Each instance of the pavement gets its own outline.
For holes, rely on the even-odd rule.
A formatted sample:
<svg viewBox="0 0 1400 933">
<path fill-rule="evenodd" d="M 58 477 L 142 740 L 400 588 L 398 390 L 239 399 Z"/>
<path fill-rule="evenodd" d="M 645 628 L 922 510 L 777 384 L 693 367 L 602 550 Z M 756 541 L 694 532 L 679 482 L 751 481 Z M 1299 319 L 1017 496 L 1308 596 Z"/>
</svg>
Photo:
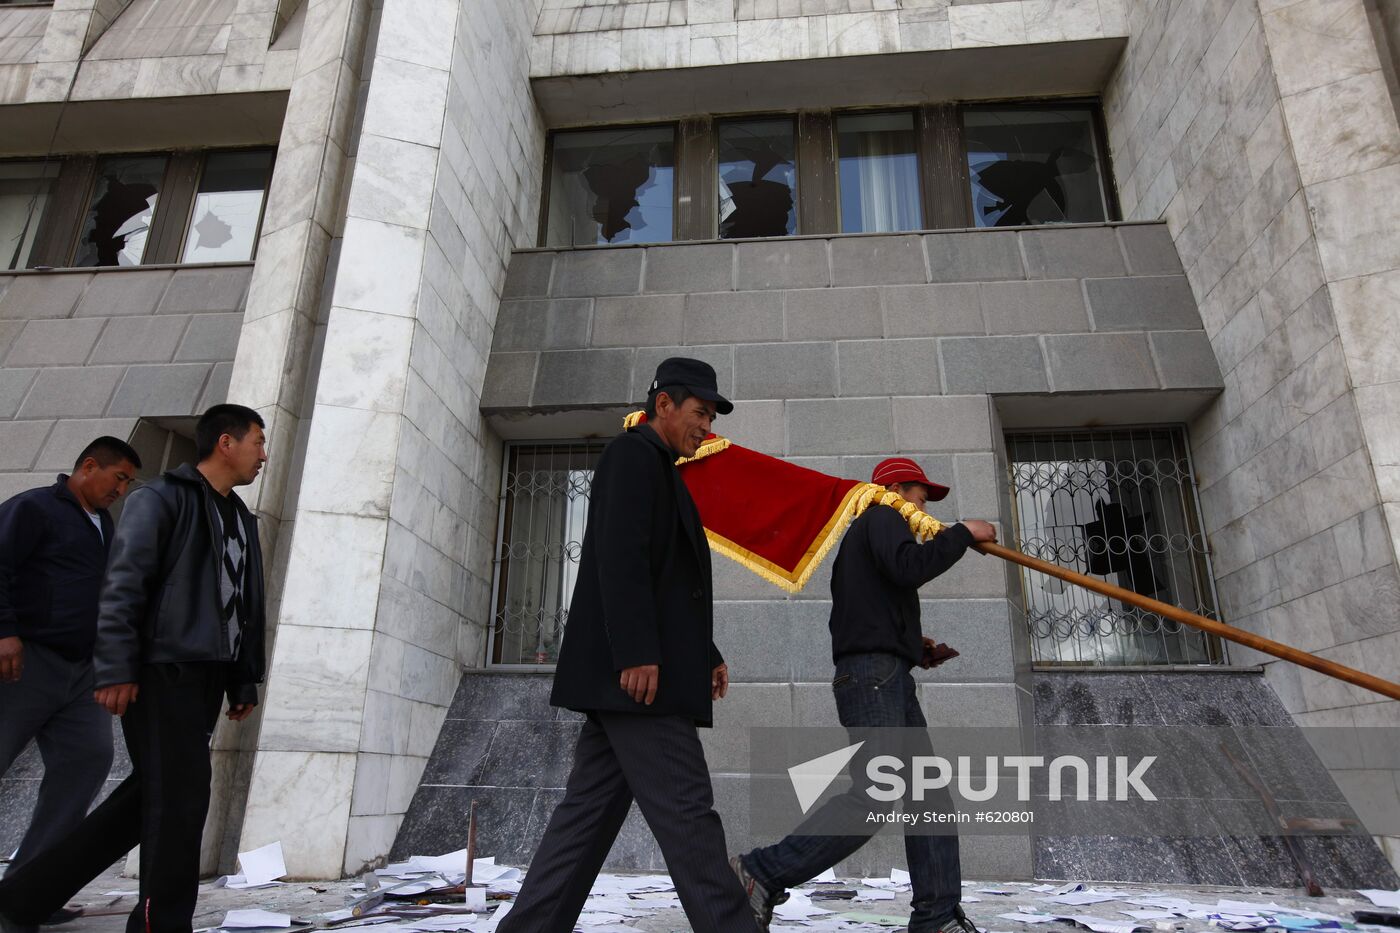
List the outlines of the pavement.
<svg viewBox="0 0 1400 933">
<path fill-rule="evenodd" d="M 1032 882 L 964 881 L 962 906 L 980 930 L 1001 933 L 1082 933 L 1086 927 L 1062 920 L 1033 921 L 1004 919 L 1005 914 L 1074 914 L 1106 923 L 1103 933 L 1129 933 L 1130 929 L 1113 925 L 1138 923 L 1138 929 L 1159 933 L 1170 931 L 1217 931 L 1250 916 L 1270 915 L 1273 929 L 1337 929 L 1335 922 L 1305 918 L 1308 913 L 1332 916 L 1349 925 L 1353 910 L 1371 907 L 1369 900 L 1353 891 L 1329 890 L 1324 897 L 1312 898 L 1295 889 L 1241 887 L 1084 883 L 1083 890 L 1107 893 L 1112 899 L 1077 906 L 1050 901 L 1053 891 L 1032 889 Z M 908 886 L 878 878 L 872 886 L 859 879 L 841 879 L 833 884 L 803 886 L 799 891 L 814 910 L 832 910 L 804 921 L 774 920 L 773 931 L 861 931 L 900 930 L 909 913 Z M 356 881 L 290 882 L 273 887 L 237 890 L 214 886 L 212 879 L 201 884 L 194 929 L 219 927 L 229 910 L 260 908 L 323 927 L 328 913 L 344 909 L 348 898 L 357 896 Z M 69 924 L 43 928 L 52 933 L 121 933 L 136 896 L 137 880 L 122 875 L 119 864 L 83 889 L 72 903 L 84 905 L 86 915 Z M 610 903 L 631 906 L 632 917 L 609 914 L 602 900 L 580 929 L 592 933 L 629 930 L 660 933 L 691 930 L 673 893 L 662 892 L 627 897 L 614 894 Z M 451 929 L 453 920 L 444 918 L 425 924 L 400 920 L 392 932 Z M 460 927 L 478 933 L 489 933 L 495 923 L 476 915 L 462 918 Z M 850 891 L 876 900 L 837 900 L 820 897 L 831 889 Z M 1170 916 L 1137 920 L 1123 911 L 1159 912 Z M 613 876 L 612 888 L 627 887 L 626 876 Z M 1263 929 L 1263 924 L 1245 921 L 1243 928 Z M 1166 907 L 1141 904 L 1142 900 L 1162 902 Z M 1040 886 L 1060 888 L 1058 880 Z M 1208 918 L 1205 908 L 1211 908 L 1217 919 Z M 1221 901 L 1249 903 L 1238 903 L 1222 908 Z M 1362 925 L 1358 930 L 1385 930 Z"/>
</svg>

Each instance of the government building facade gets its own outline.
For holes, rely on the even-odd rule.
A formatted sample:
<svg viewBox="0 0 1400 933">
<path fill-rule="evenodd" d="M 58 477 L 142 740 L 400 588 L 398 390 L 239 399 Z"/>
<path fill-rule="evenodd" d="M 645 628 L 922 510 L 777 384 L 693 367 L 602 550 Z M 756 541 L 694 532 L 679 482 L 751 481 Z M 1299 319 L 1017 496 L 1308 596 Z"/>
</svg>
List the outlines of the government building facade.
<svg viewBox="0 0 1400 933">
<path fill-rule="evenodd" d="M 292 878 L 337 878 L 400 856 L 460 848 L 472 799 L 481 813 L 481 853 L 525 864 L 562 789 L 579 720 L 548 707 L 549 674 L 567 619 L 594 462 L 668 355 L 706 359 L 736 408 L 715 431 L 747 447 L 855 480 L 892 453 L 913 457 L 953 494 L 930 508 L 940 520 L 991 519 L 1007 544 L 1146 595 L 1392 680 L 1400 669 L 1400 83 L 1400 4 L 1392 0 L 61 0 L 0 3 L 0 498 L 51 481 L 98 434 L 130 438 L 151 476 L 190 457 L 197 413 L 222 400 L 255 406 L 267 421 L 271 462 L 243 497 L 258 516 L 270 573 L 269 676 L 256 718 L 218 733 L 204 869 L 230 871 L 234 854 L 280 839 Z M 962 656 L 918 679 L 933 726 L 1400 727 L 1399 703 L 989 557 L 971 555 L 922 591 L 925 627 Z M 716 638 L 737 681 L 705 743 L 732 849 L 750 845 L 750 727 L 834 725 L 826 572 L 794 596 L 716 558 Z M 1295 867 L 1278 839 L 1221 833 L 1207 839 L 1068 841 L 1026 835 L 968 836 L 962 847 L 966 875 L 1295 885 Z M 1280 806 L 1307 817 L 1347 815 L 1349 832 L 1303 839 L 1314 868 L 1335 884 L 1393 887 L 1400 850 L 1400 772 L 1393 758 L 1292 754 L 1315 765 Z M 14 846 L 32 806 L 40 768 L 33 752 L 0 783 L 0 846 Z M 618 869 L 665 868 L 635 812 L 609 858 Z M 895 836 L 862 850 L 849 870 L 886 871 L 903 853 Z M 1252 767 L 1268 776 L 1282 761 L 1255 748 Z"/>
</svg>

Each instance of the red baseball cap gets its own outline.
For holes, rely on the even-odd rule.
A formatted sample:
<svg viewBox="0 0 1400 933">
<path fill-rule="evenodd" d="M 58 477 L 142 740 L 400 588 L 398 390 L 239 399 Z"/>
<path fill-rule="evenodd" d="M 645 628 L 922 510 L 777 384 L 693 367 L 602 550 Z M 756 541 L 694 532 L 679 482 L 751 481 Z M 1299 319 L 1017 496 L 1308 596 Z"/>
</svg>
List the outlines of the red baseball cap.
<svg viewBox="0 0 1400 933">
<path fill-rule="evenodd" d="M 920 483 L 928 490 L 928 501 L 939 501 L 946 497 L 950 490 L 947 486 L 930 481 L 919 466 L 911 458 L 893 457 L 881 461 L 875 468 L 872 474 L 871 482 L 881 486 L 906 483 Z"/>
</svg>

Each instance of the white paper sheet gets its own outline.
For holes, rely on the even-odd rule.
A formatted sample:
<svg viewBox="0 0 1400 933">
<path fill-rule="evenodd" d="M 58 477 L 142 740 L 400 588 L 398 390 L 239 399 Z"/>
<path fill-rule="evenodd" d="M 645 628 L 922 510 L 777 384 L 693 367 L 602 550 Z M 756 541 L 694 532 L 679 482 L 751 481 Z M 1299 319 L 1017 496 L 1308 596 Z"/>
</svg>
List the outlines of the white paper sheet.
<svg viewBox="0 0 1400 933">
<path fill-rule="evenodd" d="M 1357 891 L 1362 895 L 1367 897 L 1375 906 L 1391 908 L 1400 908 L 1400 890 L 1390 891 L 1371 889 Z"/>
<path fill-rule="evenodd" d="M 1035 924 L 1054 921 L 1056 917 L 1052 915 L 1047 915 L 1024 912 L 999 914 L 997 919 L 1001 919 L 1031 924 Z"/>
<path fill-rule="evenodd" d="M 247 886 L 263 885 L 283 877 L 287 872 L 281 842 L 277 841 L 254 850 L 238 853 L 238 862 Z"/>
<path fill-rule="evenodd" d="M 291 926 L 291 919 L 290 915 L 278 913 L 257 908 L 229 910 L 220 926 L 224 929 L 286 928 Z"/>
</svg>

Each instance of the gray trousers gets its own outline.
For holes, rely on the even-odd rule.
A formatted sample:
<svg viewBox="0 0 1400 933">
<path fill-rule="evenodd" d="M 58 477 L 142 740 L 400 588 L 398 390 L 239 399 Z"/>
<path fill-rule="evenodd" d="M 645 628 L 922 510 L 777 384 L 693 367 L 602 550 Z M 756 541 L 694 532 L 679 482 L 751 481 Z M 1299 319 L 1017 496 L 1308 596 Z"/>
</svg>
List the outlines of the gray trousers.
<svg viewBox="0 0 1400 933">
<path fill-rule="evenodd" d="M 714 807 L 710 778 L 695 723 L 681 717 L 612 712 L 591 712 L 582 728 L 564 798 L 554 812 L 510 912 L 501 922 L 498 933 L 568 933 L 573 930 L 592 886 L 634 800 L 656 838 L 692 929 L 698 933 L 756 933 L 757 927 L 741 883 L 728 864 L 723 827 Z"/>
<path fill-rule="evenodd" d="M 91 661 L 73 662 L 42 646 L 25 641 L 23 672 L 18 682 L 0 682 L 0 777 L 7 771 L 31 740 L 37 744 L 45 769 L 32 819 L 11 865 L 11 871 L 64 836 L 82 821 L 111 769 L 113 757 L 113 717 L 93 700 L 94 678 Z"/>
</svg>

